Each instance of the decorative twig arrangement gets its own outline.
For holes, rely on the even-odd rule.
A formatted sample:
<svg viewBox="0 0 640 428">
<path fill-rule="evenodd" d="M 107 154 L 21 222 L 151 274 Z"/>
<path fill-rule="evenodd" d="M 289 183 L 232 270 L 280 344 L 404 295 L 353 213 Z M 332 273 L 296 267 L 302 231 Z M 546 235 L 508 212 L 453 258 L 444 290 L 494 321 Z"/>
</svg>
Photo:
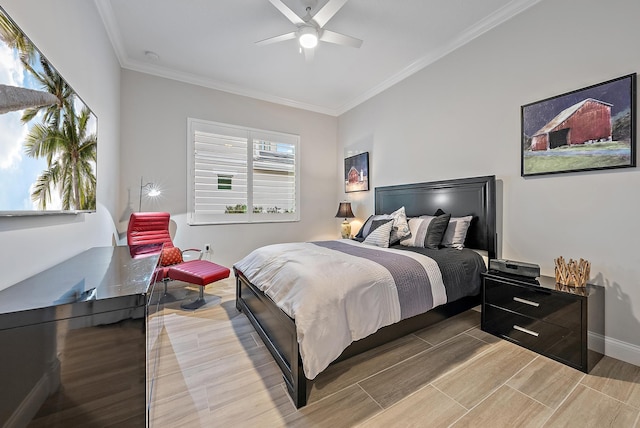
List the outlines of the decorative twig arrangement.
<svg viewBox="0 0 640 428">
<path fill-rule="evenodd" d="M 586 283 L 590 276 L 590 262 L 581 258 L 578 262 L 570 258 L 568 264 L 561 255 L 559 258 L 555 259 L 555 274 L 556 282 L 566 286 L 581 287 L 585 287 Z"/>
</svg>

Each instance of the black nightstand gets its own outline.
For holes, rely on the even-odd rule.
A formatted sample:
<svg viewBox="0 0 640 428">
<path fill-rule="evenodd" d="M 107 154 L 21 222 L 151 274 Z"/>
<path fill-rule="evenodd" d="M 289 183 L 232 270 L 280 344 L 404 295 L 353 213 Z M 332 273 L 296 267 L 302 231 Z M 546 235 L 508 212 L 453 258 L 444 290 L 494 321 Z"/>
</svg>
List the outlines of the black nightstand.
<svg viewBox="0 0 640 428">
<path fill-rule="evenodd" d="M 602 357 L 602 349 L 596 350 L 589 346 L 588 331 L 604 337 L 604 287 L 589 284 L 584 288 L 569 288 L 556 285 L 555 278 L 544 276 L 538 278 L 537 284 L 515 276 L 491 271 L 483 274 L 481 330 L 518 344 L 529 349 L 582 371 L 588 373 Z M 604 348 L 602 344 L 597 348 Z"/>
</svg>

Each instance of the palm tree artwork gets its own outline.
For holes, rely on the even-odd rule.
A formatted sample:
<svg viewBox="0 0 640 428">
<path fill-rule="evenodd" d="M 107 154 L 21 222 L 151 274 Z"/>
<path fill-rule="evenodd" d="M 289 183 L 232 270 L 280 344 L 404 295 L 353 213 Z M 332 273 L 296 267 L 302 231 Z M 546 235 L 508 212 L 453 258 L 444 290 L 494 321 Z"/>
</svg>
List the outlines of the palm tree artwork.
<svg viewBox="0 0 640 428">
<path fill-rule="evenodd" d="M 73 111 L 65 113 L 63 122 L 59 128 L 37 124 L 32 127 L 26 139 L 25 146 L 25 151 L 28 156 L 36 158 L 45 157 L 49 166 L 38 178 L 32 194 L 32 199 L 39 202 L 41 208 L 46 209 L 47 201 L 52 199 L 50 193 L 53 188 L 61 189 L 62 210 L 86 210 L 95 209 L 95 197 L 96 179 L 93 169 L 96 162 L 96 148 L 97 140 L 95 134 L 87 134 L 87 125 L 91 114 L 88 108 L 84 108 L 77 117 Z"/>
<path fill-rule="evenodd" d="M 96 209 L 96 172 L 97 154 L 96 117 L 61 76 L 40 53 L 6 13 L 0 7 L 0 41 L 15 52 L 26 81 L 33 82 L 29 88 L 0 84 L 0 115 L 10 111 L 21 111 L 20 123 L 28 128 L 22 144 L 23 154 L 32 159 L 43 159 L 46 165 L 29 186 L 30 198 L 36 210 L 90 211 Z"/>
<path fill-rule="evenodd" d="M 22 110 L 27 108 L 53 105 L 58 102 L 58 98 L 47 92 L 0 84 L 0 114 L 18 110 Z"/>
</svg>

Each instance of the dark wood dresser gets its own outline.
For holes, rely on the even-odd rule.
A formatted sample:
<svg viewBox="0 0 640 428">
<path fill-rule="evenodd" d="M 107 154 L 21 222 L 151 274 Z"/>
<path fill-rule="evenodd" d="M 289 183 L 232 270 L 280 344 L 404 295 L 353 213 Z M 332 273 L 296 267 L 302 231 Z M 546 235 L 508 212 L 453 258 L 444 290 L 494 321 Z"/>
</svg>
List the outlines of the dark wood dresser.
<svg viewBox="0 0 640 428">
<path fill-rule="evenodd" d="M 604 338 L 604 287 L 589 284 L 584 288 L 564 287 L 556 284 L 555 278 L 544 276 L 532 281 L 511 275 L 490 271 L 483 275 L 482 298 L 482 330 L 518 344 L 529 349 L 582 371 L 588 373 L 603 356 L 603 343 L 596 343 Z"/>
<path fill-rule="evenodd" d="M 162 246 L 148 249 L 142 258 L 126 247 L 106 247 L 92 248 L 42 272 L 0 291 L 0 416 L 0 427 L 101 427 L 112 426 L 143 427 L 147 424 L 148 404 L 153 385 L 156 345 L 160 318 L 156 316 L 159 287 L 154 287 L 154 273 Z"/>
</svg>

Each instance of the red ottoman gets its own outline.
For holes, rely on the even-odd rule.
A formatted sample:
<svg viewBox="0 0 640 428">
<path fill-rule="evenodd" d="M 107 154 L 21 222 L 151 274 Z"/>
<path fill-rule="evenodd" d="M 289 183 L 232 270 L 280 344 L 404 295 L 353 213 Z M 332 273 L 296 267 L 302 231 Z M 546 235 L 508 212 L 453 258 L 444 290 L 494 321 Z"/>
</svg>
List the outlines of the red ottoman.
<svg viewBox="0 0 640 428">
<path fill-rule="evenodd" d="M 189 283 L 195 284 L 200 286 L 199 297 L 193 302 L 181 305 L 182 309 L 194 310 L 200 307 L 206 303 L 204 299 L 204 287 L 209 284 L 229 277 L 230 273 L 229 269 L 209 261 L 203 260 L 193 260 L 169 267 L 167 275 L 170 279 L 182 281 Z"/>
</svg>

